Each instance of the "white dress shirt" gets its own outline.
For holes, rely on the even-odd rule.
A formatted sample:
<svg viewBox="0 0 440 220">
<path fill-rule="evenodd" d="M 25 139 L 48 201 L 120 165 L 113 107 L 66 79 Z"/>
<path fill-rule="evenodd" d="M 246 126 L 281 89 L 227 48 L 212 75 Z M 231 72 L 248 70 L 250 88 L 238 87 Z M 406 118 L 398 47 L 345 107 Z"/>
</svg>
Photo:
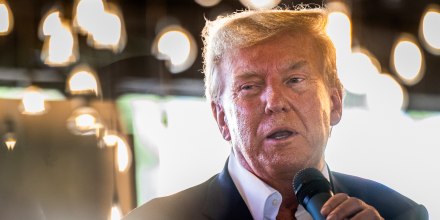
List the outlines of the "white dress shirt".
<svg viewBox="0 0 440 220">
<path fill-rule="evenodd" d="M 242 166 L 234 155 L 234 151 L 232 151 L 229 157 L 228 167 L 231 177 L 241 196 L 244 200 L 254 220 L 275 220 L 279 210 L 282 200 L 282 195 L 276 190 L 261 180 Z M 299 205 L 295 214 L 296 220 L 313 220 L 311 216 L 302 205 Z M 329 179 L 329 174 L 326 164 L 321 171 L 326 178 Z"/>
</svg>

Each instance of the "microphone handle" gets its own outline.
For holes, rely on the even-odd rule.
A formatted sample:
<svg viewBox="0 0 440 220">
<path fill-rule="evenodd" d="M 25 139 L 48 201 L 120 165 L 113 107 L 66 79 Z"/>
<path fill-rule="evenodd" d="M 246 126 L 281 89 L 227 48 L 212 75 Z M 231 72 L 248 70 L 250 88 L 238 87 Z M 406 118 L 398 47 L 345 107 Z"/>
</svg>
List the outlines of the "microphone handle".
<svg viewBox="0 0 440 220">
<path fill-rule="evenodd" d="M 320 211 L 322 207 L 328 199 L 332 196 L 331 194 L 327 192 L 328 193 L 319 193 L 313 196 L 307 203 L 305 209 L 310 213 L 314 220 L 325 220 L 325 217 L 321 215 Z"/>
</svg>

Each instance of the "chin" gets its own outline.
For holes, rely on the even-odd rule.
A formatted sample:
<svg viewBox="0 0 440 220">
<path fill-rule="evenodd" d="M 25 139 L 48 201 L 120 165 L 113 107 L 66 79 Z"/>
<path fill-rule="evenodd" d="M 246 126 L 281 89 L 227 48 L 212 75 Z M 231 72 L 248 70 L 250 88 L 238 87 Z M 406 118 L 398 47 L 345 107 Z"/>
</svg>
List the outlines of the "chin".
<svg viewBox="0 0 440 220">
<path fill-rule="evenodd" d="M 308 156 L 304 155 L 305 156 L 299 156 L 287 158 L 281 162 L 280 160 L 280 166 L 282 167 L 284 166 L 293 170 L 299 171 L 299 170 L 310 167 L 319 168 L 322 160 L 320 158 L 311 160 L 309 159 L 313 157 L 312 156 Z M 305 158 L 309 158 L 307 159 L 305 161 Z"/>
</svg>

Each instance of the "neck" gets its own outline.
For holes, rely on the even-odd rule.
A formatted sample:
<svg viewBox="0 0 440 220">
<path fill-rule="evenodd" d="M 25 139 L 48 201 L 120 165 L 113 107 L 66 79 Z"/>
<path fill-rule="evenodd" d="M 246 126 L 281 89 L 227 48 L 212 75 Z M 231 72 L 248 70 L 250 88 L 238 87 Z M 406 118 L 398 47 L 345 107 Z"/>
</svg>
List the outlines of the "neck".
<svg viewBox="0 0 440 220">
<path fill-rule="evenodd" d="M 277 219 L 281 220 L 285 220 L 296 219 L 295 216 L 295 215 L 298 205 L 296 202 L 296 197 L 295 199 L 291 199 L 287 198 L 286 200 L 283 196 L 283 201 L 279 209 L 278 216 L 277 214 Z"/>
<path fill-rule="evenodd" d="M 272 181 L 268 180 L 266 183 L 268 184 L 279 192 L 282 196 L 282 202 L 279 209 L 277 217 L 277 219 L 284 220 L 296 219 L 295 218 L 295 214 L 298 206 L 298 202 L 292 186 L 292 180 L 285 179 L 283 180 L 278 179 L 278 181 Z"/>
<path fill-rule="evenodd" d="M 292 181 L 289 181 L 282 185 L 278 183 L 274 184 L 269 183 L 272 187 L 278 191 L 282 196 L 283 200 L 280 208 L 292 209 L 290 208 L 295 207 L 299 206 L 298 205 L 298 202 L 292 186 Z"/>
</svg>

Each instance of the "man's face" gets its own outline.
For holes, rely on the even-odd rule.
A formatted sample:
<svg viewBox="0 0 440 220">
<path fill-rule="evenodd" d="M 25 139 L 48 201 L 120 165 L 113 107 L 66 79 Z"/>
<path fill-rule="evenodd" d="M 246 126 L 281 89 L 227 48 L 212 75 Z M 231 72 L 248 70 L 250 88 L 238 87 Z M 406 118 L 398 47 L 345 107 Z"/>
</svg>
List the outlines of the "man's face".
<svg viewBox="0 0 440 220">
<path fill-rule="evenodd" d="M 314 39 L 307 35 L 285 33 L 253 46 L 227 52 L 221 62 L 218 69 L 225 86 L 219 103 L 212 103 L 213 112 L 223 136 L 226 140 L 230 141 L 241 164 L 247 169 L 265 181 L 285 179 L 291 181 L 297 171 L 306 167 L 322 168 L 324 161 L 324 151 L 331 127 L 339 122 L 342 110 L 341 92 L 337 89 L 327 88 L 322 76 L 324 68 L 322 55 L 314 45 Z"/>
</svg>

